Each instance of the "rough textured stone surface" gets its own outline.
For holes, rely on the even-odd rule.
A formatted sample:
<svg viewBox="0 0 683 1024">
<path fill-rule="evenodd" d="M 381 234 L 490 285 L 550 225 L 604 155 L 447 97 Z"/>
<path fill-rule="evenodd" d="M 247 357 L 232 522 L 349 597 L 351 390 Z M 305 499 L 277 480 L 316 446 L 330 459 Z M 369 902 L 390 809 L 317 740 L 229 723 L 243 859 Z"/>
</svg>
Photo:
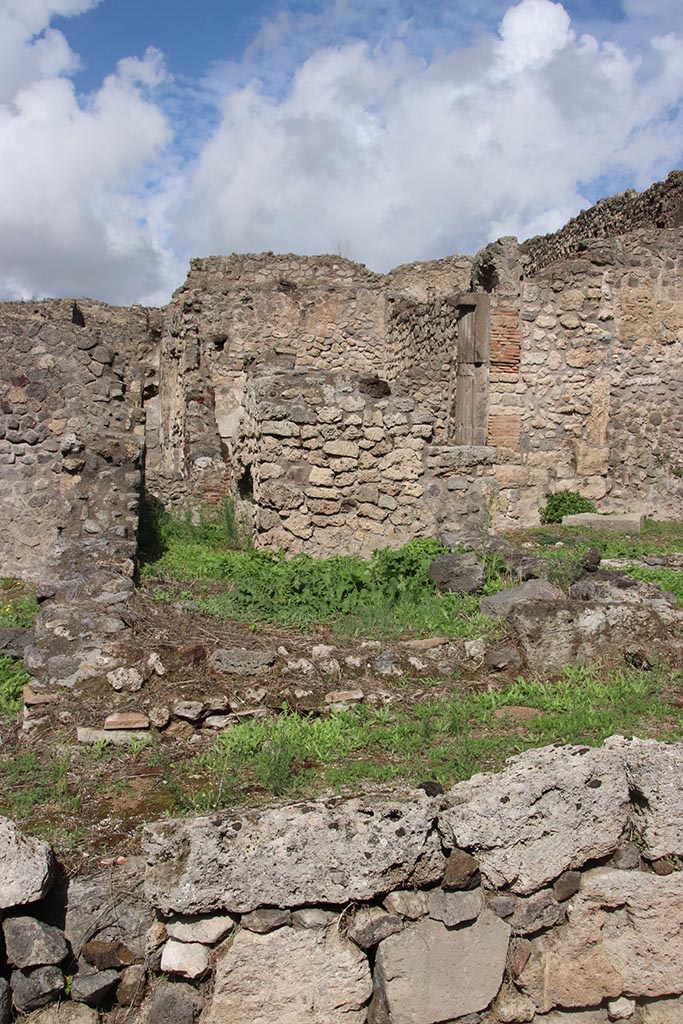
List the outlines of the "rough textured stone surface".
<svg viewBox="0 0 683 1024">
<path fill-rule="evenodd" d="M 472 594 L 482 590 L 486 577 L 486 565 L 473 553 L 469 552 L 462 554 L 441 556 L 433 561 L 428 567 L 428 575 L 436 584 L 439 590 L 446 593 L 453 593 Z"/>
<path fill-rule="evenodd" d="M 14 1007 L 22 1013 L 26 1013 L 40 1008 L 60 996 L 64 988 L 64 976 L 61 970 L 55 966 L 44 966 L 25 971 L 16 970 L 12 973 L 10 981 Z"/>
<path fill-rule="evenodd" d="M 53 858 L 49 845 L 39 840 L 24 837 L 15 824 L 6 818 L 0 816 L 0 910 L 26 904 L 40 900 L 48 890 L 52 874 Z"/>
<path fill-rule="evenodd" d="M 563 591 L 544 580 L 532 579 L 516 587 L 504 590 L 498 593 L 481 599 L 480 604 L 481 611 L 485 614 L 495 617 L 502 618 L 507 617 L 512 611 L 521 606 L 556 600 L 564 598 Z"/>
<path fill-rule="evenodd" d="M 479 865 L 477 859 L 464 851 L 456 849 L 450 851 L 447 861 L 441 887 L 446 890 L 453 890 L 468 889 L 475 883 L 479 876 Z"/>
<path fill-rule="evenodd" d="M 115 970 L 109 969 L 90 973 L 78 973 L 73 979 L 71 986 L 71 997 L 74 1001 L 84 1003 L 89 1006 L 94 1007 L 100 1006 L 119 981 L 119 973 Z"/>
<path fill-rule="evenodd" d="M 0 978 L 0 1024 L 10 1024 L 11 1018 L 11 993 L 9 984 L 4 978 Z"/>
<path fill-rule="evenodd" d="M 261 672 L 273 665 L 276 659 L 276 652 L 271 649 L 256 649 L 237 648 L 233 649 L 216 649 L 209 659 L 209 667 L 219 674 L 253 675 Z"/>
<path fill-rule="evenodd" d="M 577 526 L 586 529 L 604 530 L 637 535 L 642 532 L 644 517 L 641 513 L 626 513 L 603 515 L 596 513 L 578 513 L 563 517 L 562 524 L 568 526 Z"/>
<path fill-rule="evenodd" d="M 100 1018 L 96 1010 L 79 1003 L 62 1002 L 57 1006 L 50 1006 L 39 1011 L 36 1015 L 31 1017 L 31 1024 L 98 1024 Z"/>
<path fill-rule="evenodd" d="M 474 925 L 450 931 L 442 923 L 426 919 L 385 940 L 379 946 L 375 965 L 374 980 L 376 991 L 375 1000 L 385 1004 L 390 1024 L 435 1024 L 478 1012 L 488 1006 L 498 993 L 503 977 L 510 933 L 509 927 L 489 911 L 485 911 Z"/>
<path fill-rule="evenodd" d="M 505 619 L 517 636 L 528 666 L 533 671 L 556 674 L 569 664 L 591 665 L 597 662 L 618 660 L 637 637 L 641 643 L 669 634 L 674 638 L 680 635 L 683 624 L 683 612 L 664 601 L 651 605 L 629 601 L 616 605 L 599 602 L 585 602 L 563 598 L 547 604 L 520 605 L 510 610 Z"/>
<path fill-rule="evenodd" d="M 346 935 L 362 949 L 369 949 L 390 935 L 399 932 L 403 927 L 403 921 L 399 916 L 391 914 L 379 907 L 360 908 L 355 914 Z"/>
<path fill-rule="evenodd" d="M 456 892 L 448 892 L 441 890 L 435 890 L 431 895 L 429 910 L 430 918 L 443 922 L 447 927 L 451 928 L 473 920 L 477 918 L 483 906 L 483 900 L 481 888 L 468 891 Z"/>
<path fill-rule="evenodd" d="M 535 894 L 527 899 L 518 900 L 514 909 L 513 914 L 506 919 L 512 928 L 514 933 L 519 936 L 527 935 L 556 926 L 565 920 L 566 912 L 565 908 L 557 902 L 550 891 L 543 891 Z"/>
<path fill-rule="evenodd" d="M 331 929 L 325 932 L 284 928 L 266 935 L 241 931 L 223 955 L 219 956 L 216 967 L 215 985 L 211 1001 L 202 1019 L 203 1024 L 253 1024 L 256 1020 L 266 1024 L 364 1024 L 366 1017 L 365 1005 L 371 996 L 371 978 L 366 958 L 356 946 Z M 262 979 L 259 985 L 254 984 L 254 978 Z"/>
<path fill-rule="evenodd" d="M 209 963 L 209 948 L 203 944 L 181 942 L 171 939 L 164 946 L 161 959 L 161 970 L 170 974 L 176 974 L 191 980 L 202 977 L 208 971 Z"/>
<path fill-rule="evenodd" d="M 65 934 L 76 955 L 86 942 L 95 939 L 106 941 L 121 941 L 140 959 L 145 955 L 147 931 L 155 920 L 153 911 L 143 895 L 143 861 L 139 858 L 129 857 L 125 864 L 100 871 L 90 876 L 78 876 L 70 880 L 67 895 L 67 910 L 65 922 Z M 116 899 L 112 900 L 112 891 L 117 893 Z"/>
<path fill-rule="evenodd" d="M 201 1000 L 196 990 L 188 985 L 180 983 L 162 982 L 156 990 L 152 999 L 146 1024 L 158 1024 L 162 1022 L 166 1024 L 192 1024 L 198 1016 L 201 1006 Z"/>
<path fill-rule="evenodd" d="M 659 1000 L 655 1002 L 646 1003 L 641 1010 L 642 1020 L 643 1024 L 678 1024 L 683 1018 L 683 997 Z"/>
<path fill-rule="evenodd" d="M 431 895 L 427 892 L 407 890 L 398 890 L 389 894 L 383 903 L 384 907 L 392 913 L 402 916 L 410 920 L 416 920 L 428 914 Z"/>
<path fill-rule="evenodd" d="M 7 919 L 3 924 L 6 955 L 10 965 L 20 968 L 60 964 L 67 956 L 68 950 L 63 934 L 60 930 L 30 917 L 21 916 Z"/>
<path fill-rule="evenodd" d="M 482 875 L 492 887 L 508 887 L 520 894 L 530 893 L 554 881 L 564 871 L 582 866 L 587 860 L 612 854 L 628 829 L 629 795 L 627 780 L 618 751 L 570 747 L 543 747 L 511 758 L 500 775 L 481 774 L 453 787 L 444 798 L 445 806 L 439 815 L 438 826 L 444 845 L 471 849 L 479 861 Z"/>
<path fill-rule="evenodd" d="M 680 962 L 683 955 L 683 878 L 678 874 L 663 878 L 639 872 L 626 872 L 613 869 L 598 869 L 585 874 L 581 891 L 573 900 L 566 924 L 532 941 L 531 956 L 519 979 L 520 984 L 542 1013 L 555 1007 L 574 1008 L 598 1007 L 605 1000 L 619 999 L 624 993 L 636 998 L 668 996 L 680 987 Z"/>
<path fill-rule="evenodd" d="M 683 744 L 664 745 L 652 740 L 626 740 L 614 736 L 605 743 L 608 748 L 622 754 L 629 786 L 633 795 L 634 825 L 644 849 L 651 860 L 671 855 L 683 854 L 683 790 L 680 785 L 683 774 Z"/>
<path fill-rule="evenodd" d="M 434 802 L 418 789 L 394 798 L 373 796 L 342 801 L 320 801 L 234 814 L 221 814 L 189 820 L 159 822 L 146 827 L 144 844 L 148 857 L 146 888 L 149 899 L 165 913 L 204 913 L 224 909 L 244 914 L 264 904 L 292 907 L 318 902 L 342 903 L 352 899 L 367 899 L 407 883 L 427 845 L 427 838 L 435 814 Z"/>
<path fill-rule="evenodd" d="M 273 931 L 278 928 L 291 925 L 291 913 L 289 910 L 275 909 L 264 909 L 256 910 L 244 915 L 241 919 L 241 926 L 256 933 L 264 934 Z"/>
<path fill-rule="evenodd" d="M 234 920 L 226 915 L 219 915 L 205 918 L 180 918 L 171 921 L 166 925 L 168 936 L 181 942 L 196 942 L 208 945 L 214 945 L 230 934 L 234 928 Z"/>
</svg>

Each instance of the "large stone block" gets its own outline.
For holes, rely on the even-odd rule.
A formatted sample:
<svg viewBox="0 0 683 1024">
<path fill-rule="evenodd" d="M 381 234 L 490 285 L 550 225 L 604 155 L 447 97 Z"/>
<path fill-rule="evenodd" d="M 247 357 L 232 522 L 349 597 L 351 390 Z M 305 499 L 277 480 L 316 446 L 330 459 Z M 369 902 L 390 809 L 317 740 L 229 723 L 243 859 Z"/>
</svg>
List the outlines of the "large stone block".
<svg viewBox="0 0 683 1024">
<path fill-rule="evenodd" d="M 518 981 L 542 1013 L 555 1008 L 597 1008 L 606 1000 L 618 999 L 624 993 L 636 998 L 656 998 L 678 993 L 682 987 L 680 964 L 683 957 L 683 876 L 675 874 L 663 878 L 653 874 L 605 869 L 599 869 L 585 874 L 581 890 L 569 906 L 567 923 L 532 941 L 531 956 Z"/>
<path fill-rule="evenodd" d="M 432 855 L 429 833 L 436 813 L 434 801 L 419 790 L 387 797 L 377 795 L 342 801 L 321 801 L 173 821 L 162 821 L 147 826 L 144 843 L 148 859 L 146 890 L 151 902 L 165 913 L 204 913 L 223 909 L 244 914 L 262 905 L 292 907 L 317 903 L 344 903 L 356 899 L 368 899 L 406 885 L 424 853 L 429 866 L 420 863 L 422 881 L 438 880 L 444 869 Z"/>
<path fill-rule="evenodd" d="M 0 816 L 0 910 L 23 905 L 40 900 L 48 891 L 52 875 L 53 863 L 53 854 L 48 844 L 36 839 L 24 837 L 15 824 L 6 818 Z"/>
<path fill-rule="evenodd" d="M 376 1024 L 437 1024 L 483 1010 L 495 999 L 502 983 L 511 928 L 490 911 L 485 910 L 475 923 L 465 928 L 449 929 L 440 922 L 425 919 L 384 940 L 378 948 L 374 974 L 375 992 L 373 1014 Z"/>
<path fill-rule="evenodd" d="M 371 996 L 372 986 L 368 962 L 357 946 L 341 937 L 335 928 L 324 930 L 283 928 L 265 935 L 241 930 L 217 962 L 214 988 L 211 1002 L 202 1018 L 203 1024 L 253 1024 L 257 1021 L 261 1024 L 363 1024 L 367 1019 L 366 1005 Z"/>
<path fill-rule="evenodd" d="M 580 867 L 587 861 L 612 854 L 629 829 L 629 787 L 621 756 L 617 751 L 573 746 L 559 747 L 551 746 L 526 752 L 510 759 L 504 771 L 498 775 L 480 774 L 453 787 L 446 795 L 444 808 L 439 815 L 438 828 L 445 846 L 463 847 L 474 852 L 479 862 L 482 876 L 494 888 L 509 888 L 520 894 L 531 893 L 547 885 L 568 869 Z"/>
</svg>

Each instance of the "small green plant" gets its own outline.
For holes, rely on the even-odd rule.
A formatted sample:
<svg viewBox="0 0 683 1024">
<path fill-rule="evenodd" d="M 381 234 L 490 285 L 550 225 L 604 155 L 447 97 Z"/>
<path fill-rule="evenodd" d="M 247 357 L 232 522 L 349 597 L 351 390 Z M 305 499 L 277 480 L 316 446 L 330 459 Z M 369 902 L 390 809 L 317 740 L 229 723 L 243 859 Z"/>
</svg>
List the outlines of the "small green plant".
<svg viewBox="0 0 683 1024">
<path fill-rule="evenodd" d="M 561 523 L 564 516 L 575 514 L 598 511 L 594 503 L 577 492 L 569 490 L 561 490 L 553 493 L 546 493 L 546 505 L 539 510 L 540 518 L 542 524 Z"/>
<path fill-rule="evenodd" d="M 12 578 L 1 578 L 0 583 L 0 627 L 11 628 L 29 628 L 33 626 L 38 610 L 38 605 L 33 588 L 22 582 Z"/>
<path fill-rule="evenodd" d="M 10 720 L 15 718 L 22 708 L 23 702 L 22 694 L 23 686 L 29 682 L 30 677 L 23 667 L 21 662 L 7 657 L 0 657 L 0 717 Z"/>
</svg>

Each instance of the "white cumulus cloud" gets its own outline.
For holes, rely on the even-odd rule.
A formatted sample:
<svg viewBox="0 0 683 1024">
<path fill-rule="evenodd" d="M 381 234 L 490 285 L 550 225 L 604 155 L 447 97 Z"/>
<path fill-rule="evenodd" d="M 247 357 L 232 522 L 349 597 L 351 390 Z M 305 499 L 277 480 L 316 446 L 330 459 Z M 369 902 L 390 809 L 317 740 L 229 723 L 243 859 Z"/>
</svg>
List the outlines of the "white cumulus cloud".
<svg viewBox="0 0 683 1024">
<path fill-rule="evenodd" d="M 50 27 L 53 16 L 82 14 L 98 0 L 0 0 L 0 296 L 87 294 L 115 301 L 163 301 L 180 281 L 189 256 L 269 249 L 307 253 L 342 251 L 380 271 L 404 261 L 472 251 L 501 234 L 529 235 L 558 227 L 599 192 L 646 185 L 683 161 L 683 38 L 677 32 L 677 0 L 623 0 L 627 18 L 618 23 L 573 21 L 563 4 L 549 0 L 470 0 L 468 34 L 461 32 L 463 5 L 432 0 L 320 0 L 297 24 L 292 11 L 265 25 L 241 64 L 212 69 L 202 82 L 172 81 L 159 51 L 123 58 L 93 94 L 78 95 L 73 81 L 79 60 L 63 34 Z"/>
</svg>

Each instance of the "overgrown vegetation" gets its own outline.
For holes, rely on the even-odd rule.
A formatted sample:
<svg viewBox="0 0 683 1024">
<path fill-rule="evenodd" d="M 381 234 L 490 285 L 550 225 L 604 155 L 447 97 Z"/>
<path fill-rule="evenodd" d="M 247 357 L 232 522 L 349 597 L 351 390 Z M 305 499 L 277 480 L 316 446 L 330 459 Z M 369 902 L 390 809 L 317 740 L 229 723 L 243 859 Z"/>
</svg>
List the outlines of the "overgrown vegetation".
<svg viewBox="0 0 683 1024">
<path fill-rule="evenodd" d="M 23 686 L 29 682 L 30 677 L 23 667 L 22 662 L 6 657 L 0 657 L 0 718 L 9 719 L 15 718 L 23 706 L 22 692 Z"/>
<path fill-rule="evenodd" d="M 408 706 L 373 709 L 364 706 L 323 717 L 303 717 L 286 709 L 277 719 L 245 722 L 222 733 L 207 754 L 191 760 L 168 762 L 157 758 L 176 808 L 194 812 L 212 810 L 258 796 L 263 791 L 276 796 L 309 794 L 330 787 L 343 793 L 368 780 L 376 782 L 437 780 L 446 787 L 481 770 L 498 769 L 510 754 L 552 743 L 599 743 L 614 733 L 680 738 L 683 727 L 683 710 L 674 703 L 683 688 L 681 673 L 623 670 L 601 677 L 596 670 L 575 667 L 566 669 L 562 679 L 551 683 L 521 678 L 502 691 L 470 693 Z"/>
<path fill-rule="evenodd" d="M 564 557 L 567 551 L 580 549 L 586 551 L 591 547 L 599 548 L 604 559 L 636 559 L 648 554 L 667 554 L 683 552 L 683 521 L 658 522 L 646 519 L 642 534 L 632 535 L 605 530 L 586 530 L 580 527 L 557 525 L 549 525 L 518 531 L 514 538 L 518 542 L 528 540 L 543 548 L 551 548 L 558 544 L 563 544 L 564 551 L 560 550 L 560 557 Z"/>
<path fill-rule="evenodd" d="M 561 490 L 553 493 L 549 492 L 546 495 L 546 505 L 539 509 L 540 519 L 543 524 L 561 523 L 564 516 L 597 511 L 595 504 L 589 499 L 572 490 Z"/>
<path fill-rule="evenodd" d="M 626 573 L 634 578 L 654 583 L 663 589 L 674 594 L 679 604 L 683 605 L 683 571 L 667 568 L 646 568 L 642 566 L 629 565 L 625 569 Z"/>
<path fill-rule="evenodd" d="M 394 551 L 388 549 L 376 551 L 369 560 L 347 555 L 323 559 L 301 554 L 288 557 L 283 553 L 236 549 L 221 521 L 201 520 L 195 525 L 188 519 L 179 522 L 164 514 L 157 529 L 157 558 L 147 560 L 142 570 L 143 578 L 194 584 L 194 589 L 182 595 L 200 612 L 251 623 L 270 622 L 299 628 L 326 623 L 347 634 L 386 635 L 438 633 L 447 636 L 480 636 L 496 627 L 478 611 L 478 597 L 440 593 L 427 575 L 428 564 L 448 549 L 433 539 L 419 538 Z M 493 592 L 505 584 L 499 556 L 487 556 L 489 571 L 485 592 Z"/>
</svg>

